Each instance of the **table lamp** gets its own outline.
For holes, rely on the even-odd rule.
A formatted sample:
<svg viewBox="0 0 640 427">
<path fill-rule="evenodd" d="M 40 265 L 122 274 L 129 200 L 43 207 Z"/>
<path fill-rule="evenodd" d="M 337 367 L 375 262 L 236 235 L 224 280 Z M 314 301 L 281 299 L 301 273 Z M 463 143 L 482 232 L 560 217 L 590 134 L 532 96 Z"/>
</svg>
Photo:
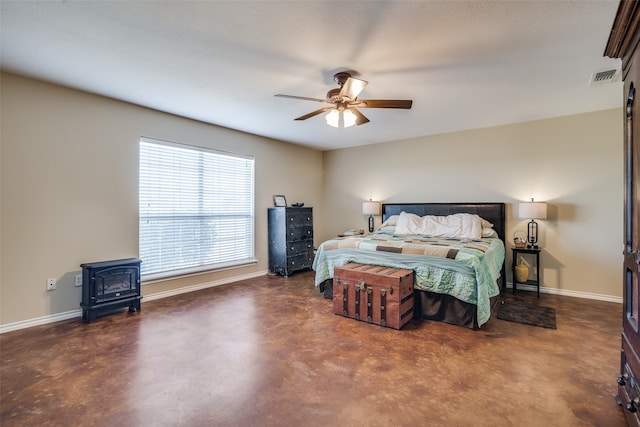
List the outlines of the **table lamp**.
<svg viewBox="0 0 640 427">
<path fill-rule="evenodd" d="M 371 199 L 368 201 L 364 201 L 362 207 L 362 211 L 363 215 L 369 215 L 369 232 L 374 232 L 374 220 L 373 215 L 380 216 L 381 207 L 381 203 L 378 201 L 372 201 Z"/>
<path fill-rule="evenodd" d="M 537 244 L 538 236 L 538 225 L 535 221 L 535 219 L 547 219 L 547 202 L 534 202 L 533 197 L 530 202 L 523 202 L 519 204 L 519 219 L 528 219 L 532 220 L 528 223 L 527 236 L 527 249 L 539 249 Z"/>
</svg>

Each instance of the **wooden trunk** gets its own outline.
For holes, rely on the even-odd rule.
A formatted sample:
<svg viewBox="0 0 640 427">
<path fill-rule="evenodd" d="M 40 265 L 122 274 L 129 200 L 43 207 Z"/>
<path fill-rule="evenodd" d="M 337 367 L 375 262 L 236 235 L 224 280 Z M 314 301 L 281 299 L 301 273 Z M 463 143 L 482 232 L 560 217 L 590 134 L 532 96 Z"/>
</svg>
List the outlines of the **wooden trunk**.
<svg viewBox="0 0 640 427">
<path fill-rule="evenodd" d="M 414 272 L 409 270 L 353 263 L 334 268 L 333 291 L 333 309 L 336 314 L 362 321 L 396 329 L 400 329 L 413 318 L 414 296 Z"/>
</svg>

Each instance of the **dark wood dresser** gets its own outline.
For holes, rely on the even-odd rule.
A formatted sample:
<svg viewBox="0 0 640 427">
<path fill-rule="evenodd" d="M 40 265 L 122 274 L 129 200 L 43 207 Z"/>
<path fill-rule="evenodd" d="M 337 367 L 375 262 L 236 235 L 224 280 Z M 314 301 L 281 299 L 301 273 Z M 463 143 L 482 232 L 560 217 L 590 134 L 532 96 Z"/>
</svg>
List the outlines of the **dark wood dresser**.
<svg viewBox="0 0 640 427">
<path fill-rule="evenodd" d="M 640 426 L 640 386 L 638 382 L 640 373 L 640 291 L 639 286 L 640 264 L 639 248 L 640 186 L 640 99 L 636 99 L 636 86 L 640 85 L 640 50 L 638 46 L 640 39 L 640 4 L 636 1 L 624 1 L 620 3 L 605 52 L 605 56 L 622 59 L 622 75 L 624 82 L 624 121 L 620 121 L 624 129 L 624 193 L 623 278 L 623 306 L 620 375 L 617 380 L 618 386 L 617 398 L 625 413 L 629 425 Z"/>
<path fill-rule="evenodd" d="M 314 258 L 313 231 L 313 217 L 312 208 L 308 207 L 297 208 L 293 207 L 276 207 L 268 209 L 269 260 L 269 269 L 271 273 L 280 274 L 286 277 L 297 271 L 311 268 Z"/>
</svg>

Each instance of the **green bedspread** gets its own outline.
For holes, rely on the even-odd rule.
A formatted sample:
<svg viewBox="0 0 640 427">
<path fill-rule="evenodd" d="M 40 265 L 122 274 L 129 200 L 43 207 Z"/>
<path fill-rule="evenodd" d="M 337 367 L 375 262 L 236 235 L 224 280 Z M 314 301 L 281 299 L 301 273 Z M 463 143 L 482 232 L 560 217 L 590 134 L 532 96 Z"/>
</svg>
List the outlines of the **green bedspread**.
<svg viewBox="0 0 640 427">
<path fill-rule="evenodd" d="M 498 238 L 484 238 L 479 240 L 440 238 L 408 235 L 396 236 L 381 234 L 374 234 L 369 236 L 354 236 L 334 239 L 324 242 L 318 249 L 313 265 L 316 274 L 315 281 L 316 286 L 328 279 L 333 278 L 334 267 L 353 262 L 414 270 L 415 276 L 414 288 L 449 295 L 477 306 L 477 320 L 479 326 L 487 322 L 490 316 L 490 298 L 499 294 L 500 290 L 496 282 L 501 272 L 505 254 L 504 243 Z"/>
</svg>

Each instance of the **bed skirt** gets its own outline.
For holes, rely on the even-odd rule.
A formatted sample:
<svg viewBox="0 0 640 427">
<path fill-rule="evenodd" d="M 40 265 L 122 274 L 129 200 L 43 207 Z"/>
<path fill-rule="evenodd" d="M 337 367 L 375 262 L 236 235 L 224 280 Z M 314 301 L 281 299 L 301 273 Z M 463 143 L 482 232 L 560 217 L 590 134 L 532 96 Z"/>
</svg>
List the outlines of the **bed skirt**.
<svg viewBox="0 0 640 427">
<path fill-rule="evenodd" d="M 332 279 L 328 279 L 323 282 L 319 285 L 319 291 L 323 294 L 324 298 L 331 299 L 333 298 L 333 281 Z"/>
<path fill-rule="evenodd" d="M 435 293 L 416 289 L 414 292 L 414 319 L 430 320 L 442 322 L 474 329 L 478 328 L 477 323 L 477 312 L 476 305 L 465 302 L 448 295 Z M 331 278 L 320 284 L 319 289 L 327 299 L 333 299 L 333 284 Z M 500 298 L 498 296 L 490 298 L 490 304 L 493 312 Z"/>
</svg>

